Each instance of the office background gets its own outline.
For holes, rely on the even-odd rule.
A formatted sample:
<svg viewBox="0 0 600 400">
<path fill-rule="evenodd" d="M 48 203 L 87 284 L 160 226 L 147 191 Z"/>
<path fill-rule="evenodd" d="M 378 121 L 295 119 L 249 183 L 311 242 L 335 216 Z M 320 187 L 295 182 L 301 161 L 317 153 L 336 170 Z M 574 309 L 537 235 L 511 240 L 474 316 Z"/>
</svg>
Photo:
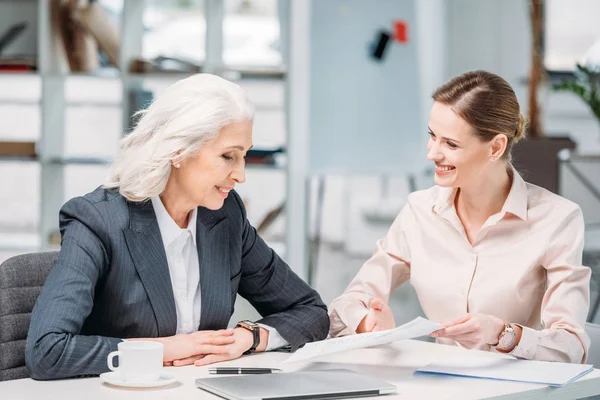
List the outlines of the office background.
<svg viewBox="0 0 600 400">
<path fill-rule="evenodd" d="M 257 106 L 253 146 L 264 151 L 248 167 L 247 182 L 238 188 L 248 207 L 248 218 L 291 267 L 321 292 L 326 303 L 341 292 L 371 252 L 377 238 L 383 236 L 409 193 L 433 184 L 432 169 L 426 158 L 426 125 L 433 89 L 451 77 L 471 69 L 486 69 L 504 76 L 514 87 L 526 115 L 532 50 L 531 5 L 538 0 L 111 0 L 0 0 L 0 189 L 0 263 L 13 255 L 57 247 L 58 208 L 66 199 L 92 190 L 103 182 L 122 135 L 130 127 L 132 113 L 176 80 L 199 70 L 220 74 L 241 84 Z M 600 264 L 600 123 L 587 105 L 572 93 L 554 91 L 551 84 L 570 77 L 578 61 L 600 66 L 600 2 L 593 0 L 545 0 L 543 18 L 543 61 L 548 73 L 538 92 L 544 138 L 568 137 L 576 148 L 547 156 L 557 161 L 544 170 L 558 192 L 581 205 L 586 221 L 586 262 L 595 268 L 592 304 L 597 298 Z M 407 321 L 422 312 L 408 284 L 395 294 L 391 304 L 398 321 Z M 241 301 L 235 312 L 251 317 L 253 311 Z M 378 43 L 388 37 L 380 58 L 375 55 Z"/>
</svg>

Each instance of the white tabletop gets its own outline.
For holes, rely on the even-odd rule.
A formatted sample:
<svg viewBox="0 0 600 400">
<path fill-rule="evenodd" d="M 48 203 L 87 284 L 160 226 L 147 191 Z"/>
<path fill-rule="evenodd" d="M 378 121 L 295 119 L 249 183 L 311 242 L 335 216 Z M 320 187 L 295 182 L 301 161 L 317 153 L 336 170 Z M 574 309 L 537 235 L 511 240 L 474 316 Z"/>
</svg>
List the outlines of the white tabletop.
<svg viewBox="0 0 600 400">
<path fill-rule="evenodd" d="M 539 399 L 572 399 L 600 394 L 600 370 L 595 370 L 563 388 L 551 388 L 543 385 L 423 374 L 414 375 L 415 370 L 431 362 L 464 356 L 467 351 L 470 356 L 493 357 L 502 357 L 498 354 L 476 351 L 468 351 L 460 348 L 412 340 L 407 340 L 388 345 L 331 355 L 311 362 L 288 364 L 281 363 L 290 355 L 283 353 L 264 353 L 247 356 L 218 366 L 253 366 L 281 368 L 285 371 L 306 369 L 345 368 L 376 377 L 396 385 L 399 393 L 378 398 L 384 399 Z M 208 367 L 190 367 L 172 368 L 167 371 L 176 375 L 179 382 L 165 387 L 152 389 L 124 389 L 105 384 L 98 378 L 87 378 L 53 381 L 38 381 L 23 379 L 0 383 L 0 399 L 37 399 L 77 400 L 120 399 L 132 400 L 139 399 L 210 399 L 219 398 L 194 387 L 194 378 L 213 376 L 208 374 Z"/>
</svg>

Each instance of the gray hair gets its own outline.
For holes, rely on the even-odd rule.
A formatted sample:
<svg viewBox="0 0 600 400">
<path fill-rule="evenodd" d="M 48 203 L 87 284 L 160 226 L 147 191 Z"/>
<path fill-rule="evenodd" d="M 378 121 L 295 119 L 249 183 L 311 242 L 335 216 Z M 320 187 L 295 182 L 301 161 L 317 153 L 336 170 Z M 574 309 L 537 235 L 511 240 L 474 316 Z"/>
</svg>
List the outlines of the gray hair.
<svg viewBox="0 0 600 400">
<path fill-rule="evenodd" d="M 217 76 L 208 74 L 196 74 L 173 84 L 167 88 L 165 92 L 158 96 L 148 108 L 137 113 L 140 118 L 132 132 L 121 140 L 121 149 L 113 165 L 104 188 L 118 188 L 121 195 L 131 201 L 143 201 L 160 194 L 165 188 L 170 175 L 172 162 L 176 157 L 178 161 L 196 154 L 204 143 L 215 138 L 222 129 L 229 124 L 253 119 L 254 107 L 240 86 Z"/>
</svg>

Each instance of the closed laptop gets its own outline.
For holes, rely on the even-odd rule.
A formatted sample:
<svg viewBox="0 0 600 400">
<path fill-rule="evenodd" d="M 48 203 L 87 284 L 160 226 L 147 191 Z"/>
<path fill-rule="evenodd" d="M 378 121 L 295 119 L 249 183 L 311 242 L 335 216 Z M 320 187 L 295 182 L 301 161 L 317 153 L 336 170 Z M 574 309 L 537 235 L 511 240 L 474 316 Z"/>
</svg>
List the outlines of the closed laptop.
<svg viewBox="0 0 600 400">
<path fill-rule="evenodd" d="M 232 400 L 253 400 L 302 399 L 326 399 L 349 398 L 382 395 L 396 392 L 396 387 L 384 381 L 348 370 L 340 369 L 329 369 L 327 370 L 303 371 L 284 373 L 276 373 L 260 375 L 236 375 L 224 377 L 206 378 L 198 378 L 195 382 L 197 387 L 224 398 Z"/>
</svg>

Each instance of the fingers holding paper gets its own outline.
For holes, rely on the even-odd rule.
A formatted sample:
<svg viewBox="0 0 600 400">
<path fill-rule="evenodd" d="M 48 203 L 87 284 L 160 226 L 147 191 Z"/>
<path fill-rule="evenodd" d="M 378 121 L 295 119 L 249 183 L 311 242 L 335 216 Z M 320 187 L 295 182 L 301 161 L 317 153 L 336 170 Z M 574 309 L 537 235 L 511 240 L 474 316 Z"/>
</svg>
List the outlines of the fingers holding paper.
<svg viewBox="0 0 600 400">
<path fill-rule="evenodd" d="M 371 299 L 367 316 L 362 320 L 357 328 L 357 333 L 376 332 L 395 328 L 396 324 L 391 309 L 387 303 L 377 298 Z"/>
<path fill-rule="evenodd" d="M 465 348 L 470 349 L 478 348 L 485 344 L 490 345 L 497 345 L 499 337 L 504 328 L 505 324 L 503 320 L 492 315 L 482 314 L 473 314 L 467 313 L 458 319 L 448 323 L 443 323 L 444 328 L 434 332 L 429 336 L 437 338 L 447 338 L 455 341 Z"/>
</svg>

